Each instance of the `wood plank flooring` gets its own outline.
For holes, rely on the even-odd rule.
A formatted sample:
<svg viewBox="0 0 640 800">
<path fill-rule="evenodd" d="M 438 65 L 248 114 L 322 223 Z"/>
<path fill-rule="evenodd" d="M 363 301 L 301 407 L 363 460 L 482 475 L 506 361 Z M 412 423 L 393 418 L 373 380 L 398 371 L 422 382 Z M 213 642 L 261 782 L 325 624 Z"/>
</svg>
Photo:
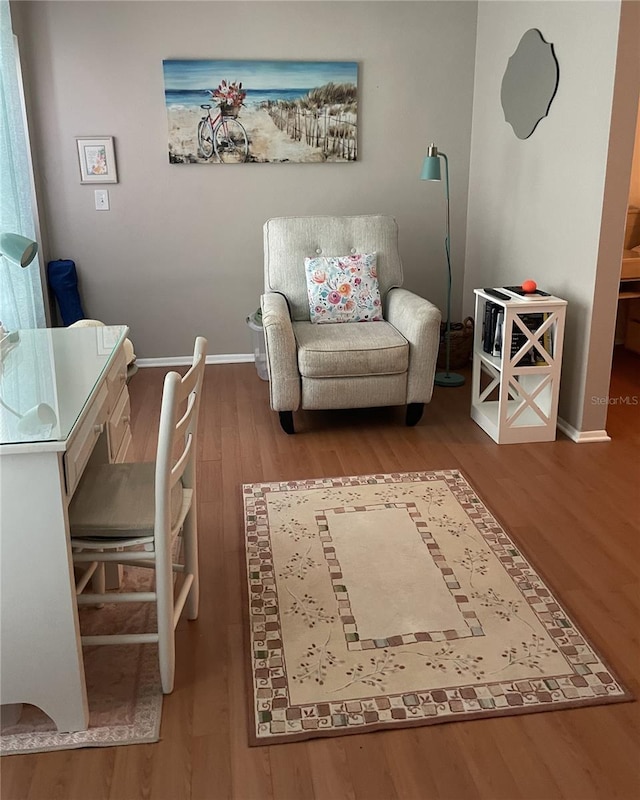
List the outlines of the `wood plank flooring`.
<svg viewBox="0 0 640 800">
<path fill-rule="evenodd" d="M 6 757 L 1 764 L 2 800 L 391 800 L 634 800 L 640 796 L 640 719 L 638 702 L 442 725 L 255 748 L 247 747 L 247 711 L 241 601 L 242 561 L 242 511 L 240 485 L 245 482 L 444 468 L 460 468 L 549 582 L 588 635 L 635 694 L 639 695 L 639 482 L 640 405 L 618 403 L 610 406 L 610 443 L 577 445 L 560 435 L 555 443 L 496 446 L 469 418 L 469 385 L 456 389 L 438 388 L 418 427 L 405 428 L 402 408 L 295 414 L 297 435 L 285 436 L 268 406 L 268 389 L 251 364 L 207 367 L 201 417 L 199 500 L 202 601 L 199 621 L 179 624 L 176 689 L 164 702 L 161 740 L 158 744 Z M 135 460 L 153 460 L 164 370 L 143 369 L 131 381 Z M 612 380 L 611 397 L 640 398 L 640 357 L 622 352 Z"/>
</svg>

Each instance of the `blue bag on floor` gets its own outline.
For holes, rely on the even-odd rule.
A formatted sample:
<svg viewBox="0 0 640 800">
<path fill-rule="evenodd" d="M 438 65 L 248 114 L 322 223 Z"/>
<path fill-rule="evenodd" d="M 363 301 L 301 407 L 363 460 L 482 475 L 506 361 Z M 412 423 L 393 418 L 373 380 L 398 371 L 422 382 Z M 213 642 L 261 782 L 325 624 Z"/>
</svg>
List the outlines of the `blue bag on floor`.
<svg viewBox="0 0 640 800">
<path fill-rule="evenodd" d="M 47 268 L 47 277 L 49 285 L 56 297 L 64 326 L 68 326 L 79 320 L 84 319 L 86 315 L 83 311 L 79 294 L 76 267 L 74 261 L 66 259 L 49 261 Z"/>
</svg>

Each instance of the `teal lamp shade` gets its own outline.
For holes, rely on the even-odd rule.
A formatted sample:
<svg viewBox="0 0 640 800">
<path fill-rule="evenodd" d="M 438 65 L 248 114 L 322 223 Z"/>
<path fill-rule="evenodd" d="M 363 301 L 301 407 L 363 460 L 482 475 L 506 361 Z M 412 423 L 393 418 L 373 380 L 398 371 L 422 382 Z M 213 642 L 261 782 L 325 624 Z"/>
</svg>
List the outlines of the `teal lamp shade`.
<svg viewBox="0 0 640 800">
<path fill-rule="evenodd" d="M 26 267 L 32 262 L 36 255 L 38 250 L 38 246 L 36 242 L 26 237 L 13 233 L 0 233 L 0 254 L 4 256 L 9 260 L 22 267 Z"/>
<path fill-rule="evenodd" d="M 421 180 L 440 181 L 441 179 L 441 173 L 440 160 L 436 146 L 434 144 L 430 144 L 427 149 L 427 153 L 424 160 L 421 175 Z"/>
</svg>

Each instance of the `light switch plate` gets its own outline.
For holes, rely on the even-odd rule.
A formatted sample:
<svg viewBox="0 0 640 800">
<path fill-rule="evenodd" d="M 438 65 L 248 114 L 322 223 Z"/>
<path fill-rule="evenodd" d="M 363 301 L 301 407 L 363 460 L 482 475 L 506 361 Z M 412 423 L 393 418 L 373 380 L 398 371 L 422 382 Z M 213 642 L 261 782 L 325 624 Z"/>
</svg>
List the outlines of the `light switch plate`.
<svg viewBox="0 0 640 800">
<path fill-rule="evenodd" d="M 108 190 L 104 189 L 95 189 L 95 210 L 109 210 L 109 195 Z"/>
</svg>

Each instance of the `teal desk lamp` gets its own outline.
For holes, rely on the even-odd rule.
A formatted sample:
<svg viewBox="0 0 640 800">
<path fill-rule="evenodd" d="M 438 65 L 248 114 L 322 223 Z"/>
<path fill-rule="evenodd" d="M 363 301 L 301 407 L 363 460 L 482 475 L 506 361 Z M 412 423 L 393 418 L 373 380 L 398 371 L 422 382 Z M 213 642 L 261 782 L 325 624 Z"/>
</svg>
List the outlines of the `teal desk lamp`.
<svg viewBox="0 0 640 800">
<path fill-rule="evenodd" d="M 21 414 L 6 403 L 0 395 L 0 405 L 20 420 L 17 424 L 17 429 L 20 434 L 29 436 L 40 435 L 48 436 L 48 430 L 57 423 L 57 417 L 55 412 L 49 404 L 45 403 L 40 403 L 25 413 Z"/>
<path fill-rule="evenodd" d="M 38 246 L 36 242 L 26 237 L 14 233 L 2 232 L 0 235 L 0 254 L 21 267 L 27 267 L 32 262 L 36 255 L 38 250 Z"/>
<path fill-rule="evenodd" d="M 17 411 L 7 404 L 0 395 L 0 405 L 19 419 L 17 429 L 21 434 L 32 435 L 42 432 L 43 427 L 57 424 L 57 417 L 53 409 L 47 403 L 41 403 L 29 410 L 23 414 Z M 36 242 L 26 237 L 14 233 L 2 232 L 0 236 L 0 256 L 4 256 L 10 261 L 24 268 L 32 262 L 38 252 L 38 246 Z M 7 335 L 0 323 L 0 340 Z M 0 368 L 2 361 L 2 353 L 0 349 Z"/>
<path fill-rule="evenodd" d="M 432 142 L 428 147 L 421 174 L 421 180 L 436 181 L 441 181 L 441 171 L 440 158 L 444 158 L 445 168 L 446 214 L 446 229 L 445 248 L 448 270 L 447 311 L 445 339 L 445 350 L 446 356 L 445 371 L 436 373 L 434 382 L 436 386 L 455 387 L 463 385 L 465 381 L 464 376 L 450 371 L 450 342 L 451 308 L 451 292 L 452 280 L 450 254 L 450 204 L 448 159 L 445 153 L 439 150 Z"/>
</svg>

